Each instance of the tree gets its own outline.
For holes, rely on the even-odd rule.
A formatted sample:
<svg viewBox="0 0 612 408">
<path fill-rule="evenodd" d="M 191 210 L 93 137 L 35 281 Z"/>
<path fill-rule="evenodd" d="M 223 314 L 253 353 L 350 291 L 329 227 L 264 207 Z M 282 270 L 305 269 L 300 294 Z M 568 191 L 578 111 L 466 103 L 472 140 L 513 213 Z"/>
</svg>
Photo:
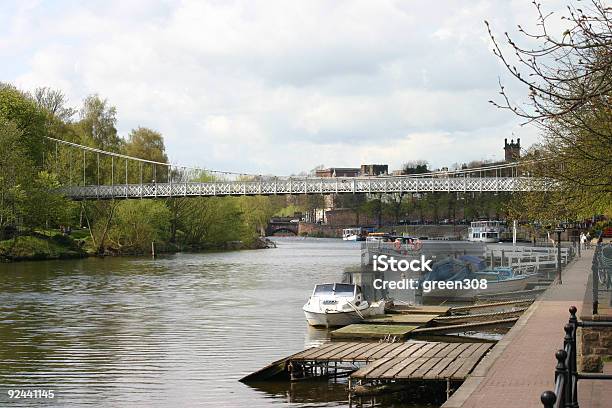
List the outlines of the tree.
<svg viewBox="0 0 612 408">
<path fill-rule="evenodd" d="M 424 160 L 417 160 L 415 161 L 411 161 L 407 162 L 402 165 L 402 174 L 406 175 L 413 174 L 420 174 L 427 173 L 431 170 L 428 169 L 428 162 Z"/>
<path fill-rule="evenodd" d="M 60 186 L 59 182 L 56 175 L 45 171 L 40 171 L 36 176 L 25 188 L 26 192 L 26 198 L 24 201 L 24 226 L 32 228 L 43 226 L 54 226 L 70 224 L 73 213 L 74 204 L 56 191 Z"/>
<path fill-rule="evenodd" d="M 28 95 L 9 84 L 0 83 L 0 117 L 13 122 L 21 132 L 21 145 L 25 148 L 25 152 L 33 166 L 41 167 L 42 162 L 46 132 L 46 115 Z"/>
<path fill-rule="evenodd" d="M 25 147 L 21 144 L 23 133 L 16 124 L 0 117 L 0 228 L 0 233 L 5 226 L 17 223 L 18 218 L 23 214 L 23 206 L 26 196 L 25 187 L 31 177 L 33 167 L 28 156 Z"/>
<path fill-rule="evenodd" d="M 119 203 L 117 207 L 113 225 L 109 233 L 109 240 L 113 246 L 115 248 L 122 252 L 131 252 L 140 253 L 147 252 L 151 246 L 151 242 L 161 242 L 165 241 L 169 238 L 170 222 L 170 212 L 163 202 L 152 200 L 126 200 Z"/>
<path fill-rule="evenodd" d="M 67 102 L 66 98 L 62 91 L 52 89 L 48 87 L 39 87 L 34 92 L 34 99 L 39 107 L 49 113 L 53 117 L 65 123 L 69 123 L 77 111 L 74 109 L 66 106 Z"/>
<path fill-rule="evenodd" d="M 121 140 L 117 134 L 116 123 L 116 108 L 109 105 L 107 99 L 102 99 L 96 94 L 88 96 L 84 101 L 80 113 L 81 119 L 79 123 L 81 128 L 83 129 L 87 137 L 91 138 L 97 148 L 108 151 L 119 151 L 121 144 Z"/>
<path fill-rule="evenodd" d="M 138 127 L 137 129 L 133 129 L 128 136 L 128 140 L 125 146 L 125 151 L 127 155 L 139 158 L 163 163 L 167 163 L 168 159 L 165 151 L 165 147 L 163 137 L 160 133 L 145 127 Z"/>
<path fill-rule="evenodd" d="M 142 127 L 138 127 L 137 129 L 133 129 L 130 133 L 124 147 L 125 153 L 130 156 L 161 163 L 167 163 L 168 159 L 166 154 L 164 140 L 162 134 L 148 128 Z M 135 182 L 140 182 L 140 178 L 142 177 L 143 182 L 151 182 L 154 180 L 158 182 L 166 182 L 168 177 L 168 171 L 167 166 L 156 165 L 147 163 L 142 165 L 140 169 L 132 169 L 134 174 L 139 173 Z"/>
<path fill-rule="evenodd" d="M 522 46 L 506 33 L 505 37 L 511 52 L 505 52 L 489 27 L 489 33 L 494 45 L 494 52 L 517 83 L 527 91 L 526 101 L 517 104 L 504 86 L 500 84 L 501 102 L 490 101 L 499 108 L 508 110 L 529 123 L 534 123 L 542 132 L 542 140 L 528 152 L 523 160 L 523 171 L 538 177 L 548 193 L 526 193 L 513 198 L 514 212 L 527 211 L 531 217 L 560 220 L 564 217 L 573 218 L 612 213 L 612 110 L 612 9 L 599 0 L 592 0 L 584 7 L 568 6 L 566 15 L 562 17 L 568 28 L 559 36 L 554 35 L 549 22 L 550 14 L 545 14 L 540 4 L 534 2 L 538 31 L 530 33 L 519 25 L 518 29 L 523 41 L 538 44 L 534 47 Z"/>
</svg>

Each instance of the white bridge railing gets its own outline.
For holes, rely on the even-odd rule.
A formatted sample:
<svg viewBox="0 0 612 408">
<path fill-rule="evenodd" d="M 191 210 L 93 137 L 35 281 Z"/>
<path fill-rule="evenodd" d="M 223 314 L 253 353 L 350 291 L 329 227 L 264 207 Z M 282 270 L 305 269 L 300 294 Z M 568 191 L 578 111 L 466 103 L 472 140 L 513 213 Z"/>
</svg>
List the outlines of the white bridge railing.
<svg viewBox="0 0 612 408">
<path fill-rule="evenodd" d="M 524 177 L 487 177 L 441 178 L 437 177 L 423 178 L 391 177 L 361 177 L 347 178 L 299 178 L 267 179 L 255 181 L 233 181 L 162 183 L 73 186 L 61 188 L 62 193 L 76 200 L 124 198 L 142 198 L 196 196 L 261 195 L 292 194 L 392 193 L 445 192 L 506 192 L 538 190 L 535 179 Z"/>
</svg>

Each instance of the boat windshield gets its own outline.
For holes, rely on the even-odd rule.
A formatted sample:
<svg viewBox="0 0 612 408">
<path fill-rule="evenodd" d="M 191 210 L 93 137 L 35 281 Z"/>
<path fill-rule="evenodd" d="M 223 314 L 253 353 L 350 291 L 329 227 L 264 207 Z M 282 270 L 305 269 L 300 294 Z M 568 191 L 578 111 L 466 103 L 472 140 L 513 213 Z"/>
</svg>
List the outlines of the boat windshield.
<svg viewBox="0 0 612 408">
<path fill-rule="evenodd" d="M 354 294 L 354 285 L 350 284 L 335 284 L 334 292 L 336 296 L 347 297 L 352 297 Z"/>
<path fill-rule="evenodd" d="M 320 284 L 315 286 L 314 293 L 315 296 L 329 295 L 333 295 L 341 297 L 354 297 L 355 285 L 349 284 L 335 283 L 337 284 Z"/>
<path fill-rule="evenodd" d="M 321 284 L 315 286 L 314 295 L 321 295 L 326 294 L 331 295 L 333 292 L 333 284 Z"/>
</svg>

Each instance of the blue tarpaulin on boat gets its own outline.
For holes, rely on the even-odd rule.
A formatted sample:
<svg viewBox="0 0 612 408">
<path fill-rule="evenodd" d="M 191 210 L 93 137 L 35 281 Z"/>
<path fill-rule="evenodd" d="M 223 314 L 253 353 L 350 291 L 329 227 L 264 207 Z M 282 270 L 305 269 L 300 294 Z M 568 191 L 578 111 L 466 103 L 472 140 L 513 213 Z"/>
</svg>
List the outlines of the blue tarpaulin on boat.
<svg viewBox="0 0 612 408">
<path fill-rule="evenodd" d="M 432 264 L 432 271 L 427 273 L 423 279 L 425 281 L 436 281 L 457 280 L 470 279 L 472 275 L 469 264 L 458 259 L 446 258 Z"/>
<path fill-rule="evenodd" d="M 470 255 L 463 255 L 458 257 L 458 259 L 465 262 L 466 263 L 473 266 L 473 271 L 480 271 L 486 269 L 487 267 L 485 260 L 476 256 Z"/>
</svg>

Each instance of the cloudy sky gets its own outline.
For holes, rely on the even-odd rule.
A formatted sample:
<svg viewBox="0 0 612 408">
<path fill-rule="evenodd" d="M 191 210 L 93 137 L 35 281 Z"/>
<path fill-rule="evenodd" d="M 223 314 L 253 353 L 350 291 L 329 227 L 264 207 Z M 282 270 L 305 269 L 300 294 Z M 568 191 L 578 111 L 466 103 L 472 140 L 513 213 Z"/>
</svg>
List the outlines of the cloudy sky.
<svg viewBox="0 0 612 408">
<path fill-rule="evenodd" d="M 505 78 L 503 69 L 492 53 L 483 19 L 487 19 L 498 34 L 516 31 L 516 24 L 533 25 L 534 13 L 530 0 L 468 1 L 373 0 L 363 1 L 214 1 L 21 1 L 2 1 L 0 8 L 0 80 L 10 82 L 27 91 L 44 85 L 63 90 L 76 108 L 88 94 L 97 93 L 118 108 L 118 130 L 124 137 L 133 127 L 144 126 L 163 132 L 172 162 L 218 169 L 281 175 L 295 173 L 323 164 L 327 166 L 357 166 L 363 163 L 387 163 L 394 169 L 409 160 L 426 159 L 435 167 L 473 160 L 503 158 L 503 138 L 521 137 L 524 146 L 538 139 L 536 129 L 521 126 L 510 113 L 497 110 L 486 101 L 496 97 L 498 77 Z M 546 10 L 559 10 L 563 3 L 545 0 Z"/>
</svg>

